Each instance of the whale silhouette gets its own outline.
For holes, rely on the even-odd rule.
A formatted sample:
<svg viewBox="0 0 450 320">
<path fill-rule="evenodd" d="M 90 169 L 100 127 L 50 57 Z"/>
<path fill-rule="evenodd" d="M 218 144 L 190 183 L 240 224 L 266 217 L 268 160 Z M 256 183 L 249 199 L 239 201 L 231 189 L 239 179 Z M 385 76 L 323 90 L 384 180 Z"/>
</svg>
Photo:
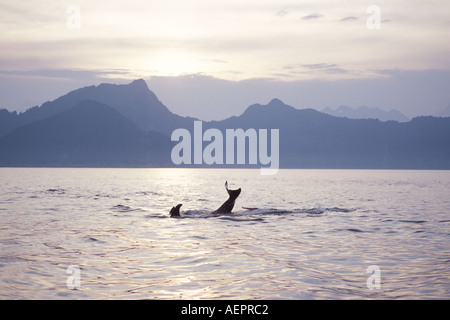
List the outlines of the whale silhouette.
<svg viewBox="0 0 450 320">
<path fill-rule="evenodd" d="M 183 205 L 181 204 L 176 205 L 178 206 L 172 207 L 172 209 L 170 211 L 170 217 L 178 217 L 182 216 L 180 214 L 180 207 Z"/>
<path fill-rule="evenodd" d="M 235 203 L 235 201 L 240 194 L 241 192 L 241 188 L 234 190 L 232 190 L 228 189 L 228 184 L 226 181 L 225 186 L 225 187 L 229 195 L 229 197 L 218 209 L 213 212 L 212 213 L 212 214 L 223 213 L 231 213 Z"/>
<path fill-rule="evenodd" d="M 235 202 L 237 198 L 240 194 L 241 192 L 241 188 L 234 190 L 232 190 L 228 189 L 228 183 L 226 180 L 225 185 L 225 187 L 229 196 L 229 198 L 216 210 L 210 213 L 212 214 L 231 213 L 232 209 L 234 208 Z M 178 204 L 177 206 L 173 207 L 170 211 L 170 217 L 181 217 L 180 212 L 180 208 L 183 204 Z"/>
</svg>

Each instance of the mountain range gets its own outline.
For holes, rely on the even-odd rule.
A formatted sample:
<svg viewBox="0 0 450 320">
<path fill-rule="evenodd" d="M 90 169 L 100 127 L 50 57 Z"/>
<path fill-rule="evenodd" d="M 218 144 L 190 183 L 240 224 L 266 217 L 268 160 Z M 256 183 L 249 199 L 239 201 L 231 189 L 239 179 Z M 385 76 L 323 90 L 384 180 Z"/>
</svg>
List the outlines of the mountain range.
<svg viewBox="0 0 450 320">
<path fill-rule="evenodd" d="M 138 80 L 126 85 L 104 84 L 82 88 L 71 92 L 57 99 L 19 114 L 0 109 L 0 166 L 136 167 L 176 167 L 171 160 L 171 151 L 177 142 L 171 141 L 171 133 L 178 128 L 185 128 L 194 136 L 194 119 L 173 114 L 148 87 L 144 80 Z M 248 107 L 243 114 L 220 121 L 203 122 L 203 129 L 215 128 L 224 133 L 226 129 L 279 129 L 279 158 L 281 168 L 371 168 L 402 169 L 450 169 L 450 117 L 418 117 L 405 122 L 337 117 L 311 109 L 297 109 L 287 105 L 278 99 L 274 99 L 266 105 L 255 104 Z"/>
<path fill-rule="evenodd" d="M 438 116 L 445 117 L 450 117 L 450 105 L 447 106 L 447 107 L 443 109 L 439 112 Z"/>
<path fill-rule="evenodd" d="M 322 112 L 338 117 L 346 117 L 352 119 L 377 119 L 383 121 L 390 121 L 407 122 L 409 119 L 403 114 L 397 110 L 384 111 L 384 110 L 377 108 L 370 108 L 366 106 L 361 106 L 356 109 L 343 105 L 336 109 L 326 108 L 322 110 Z"/>
</svg>

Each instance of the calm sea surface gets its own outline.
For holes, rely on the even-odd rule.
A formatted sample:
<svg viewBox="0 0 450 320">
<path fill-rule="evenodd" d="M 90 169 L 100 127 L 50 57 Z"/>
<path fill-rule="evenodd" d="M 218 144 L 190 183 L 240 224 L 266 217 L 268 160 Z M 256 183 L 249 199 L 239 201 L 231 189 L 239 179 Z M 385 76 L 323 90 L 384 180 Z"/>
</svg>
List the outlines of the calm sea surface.
<svg viewBox="0 0 450 320">
<path fill-rule="evenodd" d="M 261 176 L 259 170 L 230 169 L 92 169 L 0 168 L 0 299 L 450 299 L 450 171 L 282 170 L 275 176 Z M 243 188 L 231 215 L 211 216 L 208 212 L 216 209 L 228 198 L 224 185 L 227 179 L 230 189 Z M 170 207 L 182 202 L 183 218 L 169 218 Z M 243 210 L 242 206 L 259 208 L 253 211 Z"/>
</svg>

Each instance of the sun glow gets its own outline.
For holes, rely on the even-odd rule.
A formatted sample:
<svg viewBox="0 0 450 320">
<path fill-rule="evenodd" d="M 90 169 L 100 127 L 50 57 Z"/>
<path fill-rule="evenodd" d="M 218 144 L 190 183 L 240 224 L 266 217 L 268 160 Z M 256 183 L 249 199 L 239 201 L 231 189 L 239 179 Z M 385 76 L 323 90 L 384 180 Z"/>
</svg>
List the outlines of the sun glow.
<svg viewBox="0 0 450 320">
<path fill-rule="evenodd" d="M 166 52 L 166 51 L 158 54 L 149 60 L 151 62 L 147 62 L 145 68 L 149 71 L 153 73 L 153 70 L 157 75 L 166 76 L 176 76 L 193 73 L 198 73 L 201 69 L 201 65 L 200 61 L 191 54 L 184 51 L 172 51 Z"/>
</svg>

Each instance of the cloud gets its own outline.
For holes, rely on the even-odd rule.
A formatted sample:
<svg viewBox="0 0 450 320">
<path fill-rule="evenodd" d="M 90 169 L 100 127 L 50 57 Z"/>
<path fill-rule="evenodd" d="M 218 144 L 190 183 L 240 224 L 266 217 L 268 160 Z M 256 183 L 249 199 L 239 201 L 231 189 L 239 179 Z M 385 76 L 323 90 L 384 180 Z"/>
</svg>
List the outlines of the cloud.
<svg viewBox="0 0 450 320">
<path fill-rule="evenodd" d="M 209 63 L 228 64 L 228 61 L 220 59 L 202 59 L 199 61 Z"/>
<path fill-rule="evenodd" d="M 121 69 L 99 70 L 68 69 L 37 69 L 35 70 L 0 70 L 0 75 L 27 78 L 45 78 L 59 80 L 64 80 L 77 81 L 81 80 L 88 81 L 110 79 L 136 79 L 136 75 L 130 70 Z"/>
<path fill-rule="evenodd" d="M 378 67 L 410 69 L 450 68 L 450 44 L 444 41 L 449 25 L 447 14 L 450 4 L 435 0 L 425 2 L 400 0 L 383 4 L 381 8 L 382 29 L 372 33 L 366 28 L 367 7 L 358 0 L 348 0 L 345 6 L 334 1 L 310 1 L 286 0 L 281 3 L 255 0 L 230 1 L 226 0 L 209 1 L 205 0 L 129 1 L 112 0 L 107 3 L 83 0 L 74 1 L 81 9 L 81 30 L 69 30 L 65 24 L 69 16 L 66 9 L 71 2 L 55 0 L 22 1 L 0 3 L 0 27 L 3 31 L 0 43 L 0 70 L 42 70 L 68 69 L 112 70 L 116 69 L 133 70 L 130 74 L 157 75 L 177 75 L 189 73 L 202 73 L 233 80 L 240 79 L 274 77 L 287 80 L 321 76 L 326 80 L 353 76 L 370 77 L 375 73 L 367 71 Z M 82 73 L 73 73 L 66 76 L 83 77 Z M 59 75 L 47 71 L 46 77 Z M 317 62 L 325 63 L 320 68 Z M 385 23 L 390 20 L 396 23 Z"/>
<path fill-rule="evenodd" d="M 340 20 L 341 22 L 345 22 L 358 20 L 358 18 L 354 16 L 347 16 L 349 17 L 345 17 Z"/>
<path fill-rule="evenodd" d="M 280 10 L 276 12 L 276 15 L 280 17 L 284 17 L 288 14 L 287 10 L 283 10 L 285 9 L 281 10 Z"/>
<path fill-rule="evenodd" d="M 316 78 L 324 78 L 324 75 L 328 75 L 335 78 L 338 78 L 342 76 L 352 77 L 357 78 L 362 76 L 359 73 L 353 70 L 344 68 L 337 64 L 323 63 L 317 63 L 313 64 L 299 64 L 285 65 L 280 69 L 286 71 L 285 73 L 277 73 L 277 75 L 282 78 L 295 78 L 295 75 L 308 75 L 311 79 Z"/>
<path fill-rule="evenodd" d="M 326 69 L 333 68 L 337 66 L 336 64 L 319 63 L 317 64 L 305 64 L 301 65 L 305 68 L 310 69 Z"/>
<path fill-rule="evenodd" d="M 302 65 L 304 68 L 312 70 L 318 70 L 328 74 L 349 74 L 352 72 L 344 69 L 335 64 L 320 63 L 318 64 L 306 64 Z"/>
<path fill-rule="evenodd" d="M 313 20 L 323 17 L 323 15 L 319 13 L 313 13 L 302 17 L 301 19 L 304 20 Z"/>
</svg>

